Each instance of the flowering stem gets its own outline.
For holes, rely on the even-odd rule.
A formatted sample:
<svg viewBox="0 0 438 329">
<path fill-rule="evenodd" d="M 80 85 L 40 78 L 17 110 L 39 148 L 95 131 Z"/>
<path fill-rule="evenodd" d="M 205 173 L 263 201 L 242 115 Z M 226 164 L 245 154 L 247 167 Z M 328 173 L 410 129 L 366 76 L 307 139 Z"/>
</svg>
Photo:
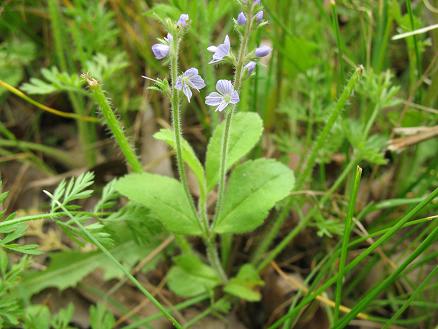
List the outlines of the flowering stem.
<svg viewBox="0 0 438 329">
<path fill-rule="evenodd" d="M 172 83 L 171 104 L 172 122 L 174 134 L 177 163 L 177 166 L 179 177 L 183 186 L 186 197 L 194 216 L 199 219 L 189 188 L 182 155 L 182 135 L 179 93 L 175 86 L 178 74 L 178 60 L 179 42 L 178 38 L 174 38 L 171 43 L 170 62 L 170 66 Z M 204 229 L 200 223 L 202 229 Z"/>
<path fill-rule="evenodd" d="M 228 153 L 229 139 L 231 131 L 231 124 L 236 105 L 233 105 L 226 115 L 224 132 L 222 137 L 221 146 L 220 166 L 219 170 L 218 197 L 216 205 L 215 216 L 213 223 L 213 227 L 217 218 L 222 207 L 224 193 L 226 182 L 226 166 Z M 252 28 L 252 19 L 249 19 L 243 36 L 238 55 L 233 85 L 235 90 L 239 92 L 241 86 L 242 76 L 242 72 L 251 30 Z M 247 17 L 252 17 L 252 6 Z"/>
<path fill-rule="evenodd" d="M 172 83 L 171 98 L 171 102 L 172 122 L 174 134 L 178 173 L 183 186 L 186 197 L 189 203 L 194 216 L 198 221 L 200 227 L 203 233 L 203 240 L 206 246 L 208 259 L 210 263 L 224 282 L 227 280 L 225 273 L 221 266 L 214 243 L 214 237 L 210 233 L 207 216 L 203 209 L 201 209 L 201 216 L 198 215 L 189 187 L 182 154 L 182 135 L 179 93 L 176 87 L 176 83 L 178 75 L 178 62 L 179 42 L 179 38 L 174 38 L 171 43 L 170 60 L 170 66 Z"/>
</svg>

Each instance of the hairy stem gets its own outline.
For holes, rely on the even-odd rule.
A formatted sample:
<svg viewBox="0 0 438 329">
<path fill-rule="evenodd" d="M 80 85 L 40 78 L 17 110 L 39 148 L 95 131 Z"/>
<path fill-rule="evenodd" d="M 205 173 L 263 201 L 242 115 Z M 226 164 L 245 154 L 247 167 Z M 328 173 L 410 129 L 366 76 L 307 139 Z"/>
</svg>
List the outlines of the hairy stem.
<svg viewBox="0 0 438 329">
<path fill-rule="evenodd" d="M 230 110 L 226 113 L 225 126 L 222 138 L 221 145 L 220 165 L 219 170 L 218 195 L 215 212 L 215 218 L 212 225 L 214 225 L 222 207 L 223 200 L 226 182 L 226 175 L 229 140 L 232 120 L 236 105 L 233 105 Z M 241 86 L 243 65 L 247 50 L 253 20 L 251 19 L 252 15 L 252 8 L 248 15 L 249 19 L 243 36 L 238 55 L 234 78 L 234 90 L 239 91 Z"/>
<path fill-rule="evenodd" d="M 174 135 L 177 164 L 178 173 L 188 202 L 195 218 L 199 219 L 192 196 L 191 195 L 182 155 L 182 138 L 181 115 L 179 93 L 176 87 L 176 82 L 178 75 L 178 63 L 179 41 L 176 35 L 171 43 L 170 60 L 170 66 L 172 83 L 171 98 L 171 105 L 172 123 Z M 205 228 L 199 220 L 201 228 L 205 234 Z"/>
<path fill-rule="evenodd" d="M 111 131 L 115 139 L 127 162 L 131 168 L 133 172 L 141 173 L 143 170 L 142 166 L 133 148 L 126 137 L 123 131 L 121 124 L 114 113 L 109 102 L 109 101 L 105 95 L 99 82 L 92 78 L 86 77 L 88 83 L 94 100 L 100 108 L 106 124 L 107 124 Z"/>
<path fill-rule="evenodd" d="M 182 154 L 182 133 L 181 116 L 179 92 L 176 88 L 176 83 L 178 75 L 178 62 L 179 44 L 180 40 L 175 36 L 171 43 L 170 60 L 170 66 L 172 83 L 171 98 L 171 105 L 172 121 L 175 143 L 178 173 L 187 199 L 194 216 L 198 221 L 200 227 L 203 234 L 203 239 L 206 246 L 208 259 L 211 264 L 223 281 L 226 281 L 226 277 L 219 260 L 214 242 L 214 237 L 210 233 L 206 211 L 204 205 L 201 205 L 200 216 L 198 214 L 189 187 Z M 205 200 L 201 201 L 205 204 Z"/>
</svg>

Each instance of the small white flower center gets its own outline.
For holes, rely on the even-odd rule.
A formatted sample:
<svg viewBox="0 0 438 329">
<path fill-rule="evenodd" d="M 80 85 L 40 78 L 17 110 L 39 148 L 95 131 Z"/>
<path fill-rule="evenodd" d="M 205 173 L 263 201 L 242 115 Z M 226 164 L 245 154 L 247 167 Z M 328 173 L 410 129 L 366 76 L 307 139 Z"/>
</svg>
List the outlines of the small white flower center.
<svg viewBox="0 0 438 329">
<path fill-rule="evenodd" d="M 223 98 L 226 103 L 230 103 L 231 101 L 231 96 L 230 94 L 227 94 L 223 95 Z"/>
</svg>

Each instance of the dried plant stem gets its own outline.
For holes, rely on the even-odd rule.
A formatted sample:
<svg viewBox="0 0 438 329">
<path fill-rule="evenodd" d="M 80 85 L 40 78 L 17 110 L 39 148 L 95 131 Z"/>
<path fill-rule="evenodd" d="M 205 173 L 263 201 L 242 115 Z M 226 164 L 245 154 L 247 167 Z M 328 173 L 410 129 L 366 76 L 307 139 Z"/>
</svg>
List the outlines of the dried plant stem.
<svg viewBox="0 0 438 329">
<path fill-rule="evenodd" d="M 123 129 L 121 124 L 114 113 L 112 109 L 109 101 L 105 95 L 99 82 L 87 76 L 86 79 L 90 88 L 93 99 L 97 103 L 101 110 L 101 112 L 106 123 L 110 129 L 127 162 L 133 171 L 139 173 L 143 171 L 142 166 L 133 148 L 124 134 Z"/>
</svg>

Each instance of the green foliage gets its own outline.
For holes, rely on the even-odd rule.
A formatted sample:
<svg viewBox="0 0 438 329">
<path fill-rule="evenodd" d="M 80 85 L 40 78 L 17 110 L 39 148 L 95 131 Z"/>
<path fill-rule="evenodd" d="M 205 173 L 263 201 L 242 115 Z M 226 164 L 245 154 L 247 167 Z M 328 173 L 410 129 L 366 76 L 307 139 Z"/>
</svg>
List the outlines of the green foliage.
<svg viewBox="0 0 438 329">
<path fill-rule="evenodd" d="M 65 91 L 82 92 L 82 87 L 83 83 L 80 78 L 78 74 L 70 74 L 66 72 L 60 72 L 57 67 L 52 67 L 48 69 L 44 68 L 40 71 L 45 81 L 37 78 L 31 78 L 30 82 L 24 83 L 21 87 L 22 90 L 30 94 L 50 94 L 56 92 Z"/>
<path fill-rule="evenodd" d="M 74 307 L 73 304 L 69 304 L 66 308 L 62 309 L 52 318 L 51 325 L 54 329 L 75 329 L 68 325 L 71 321 L 73 316 L 74 311 Z"/>
<path fill-rule="evenodd" d="M 214 231 L 218 233 L 241 233 L 253 230 L 262 224 L 270 209 L 279 201 L 286 197 L 290 193 L 294 186 L 295 180 L 293 172 L 286 166 L 274 160 L 264 159 L 259 159 L 254 161 L 248 161 L 236 168 L 231 175 L 225 194 L 224 201 L 224 206 L 218 216 Z"/>
<path fill-rule="evenodd" d="M 91 172 L 86 172 L 75 178 L 71 178 L 68 184 L 64 179 L 55 190 L 54 193 L 55 198 L 65 207 L 72 210 L 79 207 L 76 205 L 71 205 L 71 202 L 78 200 L 85 199 L 89 197 L 93 192 L 92 190 L 88 189 L 94 182 L 94 174 Z M 55 212 L 61 207 L 57 203 L 52 200 L 51 205 L 51 213 Z"/>
<path fill-rule="evenodd" d="M 234 115 L 232 122 L 232 126 L 229 141 L 229 151 L 226 166 L 227 170 L 240 159 L 248 153 L 256 144 L 259 140 L 263 131 L 263 123 L 260 117 L 257 113 L 249 112 L 239 112 Z M 215 130 L 209 142 L 206 157 L 206 169 L 207 185 L 208 191 L 211 191 L 217 183 L 219 178 L 219 169 L 221 145 L 222 138 L 225 122 L 222 122 Z"/>
<path fill-rule="evenodd" d="M 18 240 L 24 236 L 26 231 L 26 224 L 13 223 L 13 224 L 1 227 L 0 230 L 0 251 L 3 248 L 12 251 L 25 254 L 37 255 L 42 253 L 38 249 L 38 244 L 29 244 L 25 245 L 16 243 L 16 240 Z M 13 213 L 5 217 L 5 210 L 0 210 L 0 219 L 4 222 L 12 221 L 15 217 L 15 214 Z M 3 185 L 0 179 L 0 209 L 1 209 L 4 202 L 8 196 L 8 192 L 3 192 L 2 189 Z"/>
<path fill-rule="evenodd" d="M 150 210 L 137 204 L 130 203 L 128 204 L 109 216 L 104 221 L 105 229 L 110 232 L 113 239 L 118 243 L 122 243 L 126 241 L 134 240 L 140 246 L 154 243 L 161 238 L 162 238 L 164 230 L 162 225 L 152 213 Z"/>
<path fill-rule="evenodd" d="M 205 175 L 203 167 L 189 143 L 183 138 L 182 147 L 182 155 L 183 159 L 194 173 L 198 181 L 201 192 L 204 194 L 206 193 L 205 189 L 206 183 Z M 168 129 L 161 129 L 160 131 L 154 134 L 154 138 L 164 141 L 173 148 L 175 148 L 174 136 L 172 130 Z"/>
<path fill-rule="evenodd" d="M 255 302 L 261 300 L 261 293 L 256 289 L 264 284 L 254 266 L 250 264 L 244 264 L 240 269 L 236 277 L 232 278 L 224 287 L 224 291 L 232 295 L 247 301 Z"/>
<path fill-rule="evenodd" d="M 21 258 L 19 262 L 14 264 L 9 262 L 8 256 L 4 250 L 0 248 L 0 327 L 6 326 L 7 327 L 11 325 L 14 326 L 18 325 L 19 321 L 23 313 L 23 306 L 18 298 L 16 294 L 17 289 L 20 287 L 21 277 L 28 265 L 28 259 L 25 257 Z"/>
<path fill-rule="evenodd" d="M 49 329 L 50 327 L 51 314 L 49 310 L 46 306 L 42 305 L 32 305 L 28 307 L 27 306 L 25 315 L 24 326 L 25 329 Z"/>
<path fill-rule="evenodd" d="M 172 178 L 146 173 L 140 174 L 131 174 L 121 178 L 117 182 L 115 187 L 118 192 L 132 201 L 142 205 L 151 211 L 163 225 L 167 230 L 174 233 L 196 235 L 201 233 L 199 224 L 192 212 L 184 193 L 181 183 Z"/>
<path fill-rule="evenodd" d="M 13 86 L 17 86 L 24 76 L 24 67 L 30 63 L 35 58 L 36 52 L 35 44 L 29 40 L 25 39 L 21 40 L 16 38 L 10 38 L 0 43 L 0 80 L 2 80 Z M 0 89 L 0 96 L 5 93 L 5 89 Z"/>
<path fill-rule="evenodd" d="M 188 255 L 182 255 L 174 258 L 175 265 L 170 270 L 167 277 L 168 281 L 167 283 L 170 289 L 176 294 L 183 297 L 192 297 L 209 291 L 220 284 L 220 279 L 215 270 L 201 261 L 197 256 L 192 254 Z"/>
<path fill-rule="evenodd" d="M 102 3 L 84 0 L 74 0 L 74 6 L 69 6 L 66 10 L 66 14 L 72 20 L 69 26 L 69 31 L 75 45 L 74 52 L 74 58 L 78 60 L 84 64 L 86 59 L 91 59 L 94 54 L 101 53 L 108 55 L 114 55 L 114 51 L 118 50 L 115 46 L 119 31 L 116 25 L 114 12 L 110 11 L 107 6 L 103 5 Z"/>
<path fill-rule="evenodd" d="M 112 313 L 108 312 L 104 305 L 102 304 L 97 304 L 97 306 L 91 306 L 90 311 L 90 324 L 92 329 L 113 329 L 116 323 L 116 322 Z"/>
<path fill-rule="evenodd" d="M 50 256 L 50 265 L 43 271 L 39 271 L 27 272 L 18 290 L 25 296 L 31 296 L 49 287 L 57 288 L 63 290 L 69 287 L 73 287 L 83 278 L 88 274 L 93 272 L 99 268 L 104 270 L 104 278 L 107 280 L 114 278 L 121 278 L 123 274 L 101 251 L 95 251 L 86 253 L 77 251 L 67 251 L 54 253 Z M 127 241 L 119 244 L 116 248 L 111 249 L 111 253 L 124 264 L 130 268 L 139 260 L 150 252 L 152 247 L 142 245 L 138 245 L 131 241 Z"/>
<path fill-rule="evenodd" d="M 17 225 L 7 226 L 0 229 L 0 234 L 5 234 L 0 240 L 0 247 L 13 251 L 25 254 L 37 255 L 42 253 L 38 249 L 38 244 L 30 244 L 24 245 L 12 242 L 21 238 L 25 235 L 26 229 L 26 224 Z"/>
<path fill-rule="evenodd" d="M 98 53 L 85 63 L 83 70 L 88 73 L 93 77 L 100 81 L 105 83 L 110 82 L 110 78 L 114 77 L 117 73 L 128 66 L 128 62 L 126 61 L 126 57 L 124 53 L 118 53 L 109 59 L 108 56 L 101 53 Z"/>
</svg>

